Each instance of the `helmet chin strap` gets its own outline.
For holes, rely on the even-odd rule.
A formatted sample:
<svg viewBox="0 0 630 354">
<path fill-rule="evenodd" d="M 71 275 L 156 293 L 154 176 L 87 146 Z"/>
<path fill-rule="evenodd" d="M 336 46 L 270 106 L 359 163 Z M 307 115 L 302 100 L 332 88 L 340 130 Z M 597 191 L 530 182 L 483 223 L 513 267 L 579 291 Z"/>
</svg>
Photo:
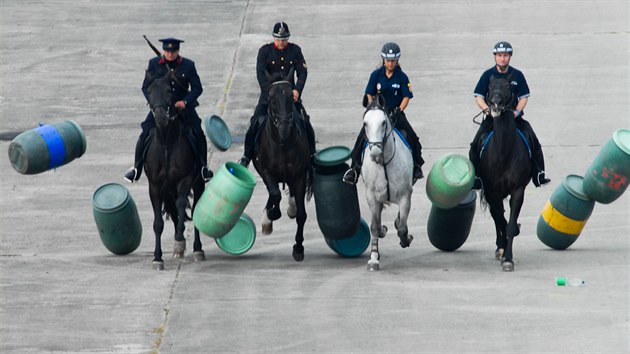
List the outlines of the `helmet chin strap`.
<svg viewBox="0 0 630 354">
<path fill-rule="evenodd" d="M 508 71 L 507 70 L 509 66 L 509 64 L 505 65 L 506 66 L 501 66 L 497 64 L 496 66 L 498 70 L 500 73 L 504 73 Z"/>
</svg>

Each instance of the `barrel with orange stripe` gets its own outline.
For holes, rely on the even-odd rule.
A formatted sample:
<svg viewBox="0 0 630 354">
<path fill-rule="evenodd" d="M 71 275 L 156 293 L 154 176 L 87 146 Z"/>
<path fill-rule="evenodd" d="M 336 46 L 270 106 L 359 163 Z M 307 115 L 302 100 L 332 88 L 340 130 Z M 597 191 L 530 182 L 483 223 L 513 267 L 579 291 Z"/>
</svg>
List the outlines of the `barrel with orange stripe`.
<svg viewBox="0 0 630 354">
<path fill-rule="evenodd" d="M 552 194 L 542 211 L 537 224 L 537 233 L 538 237 L 543 243 L 552 248 L 560 250 L 565 249 L 575 242 L 583 229 L 594 208 L 595 202 L 588 197 L 584 192 L 583 187 L 583 177 L 576 175 L 568 175 Z"/>
</svg>

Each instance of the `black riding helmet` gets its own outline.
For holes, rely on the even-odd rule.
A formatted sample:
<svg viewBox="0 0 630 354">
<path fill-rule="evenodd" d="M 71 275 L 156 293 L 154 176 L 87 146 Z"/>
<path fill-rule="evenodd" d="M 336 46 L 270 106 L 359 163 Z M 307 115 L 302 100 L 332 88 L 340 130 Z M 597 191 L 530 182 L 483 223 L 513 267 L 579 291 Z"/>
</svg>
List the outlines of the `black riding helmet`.
<svg viewBox="0 0 630 354">
<path fill-rule="evenodd" d="M 398 60 L 400 57 L 401 53 L 400 48 L 397 44 L 392 42 L 389 42 L 384 44 L 381 50 L 381 57 L 385 60 Z"/>
<path fill-rule="evenodd" d="M 509 53 L 511 56 L 513 53 L 513 49 L 510 43 L 505 41 L 501 41 L 501 42 L 496 43 L 494 47 L 493 48 L 493 54 L 502 53 Z"/>
</svg>

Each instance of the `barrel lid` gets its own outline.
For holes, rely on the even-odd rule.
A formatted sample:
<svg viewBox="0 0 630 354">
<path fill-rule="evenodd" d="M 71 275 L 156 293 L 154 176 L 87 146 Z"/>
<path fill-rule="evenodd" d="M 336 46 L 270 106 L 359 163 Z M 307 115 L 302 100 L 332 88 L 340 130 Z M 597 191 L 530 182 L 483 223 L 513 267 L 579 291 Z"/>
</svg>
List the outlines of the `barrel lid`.
<svg viewBox="0 0 630 354">
<path fill-rule="evenodd" d="M 443 169 L 444 179 L 451 185 L 457 186 L 470 184 L 470 181 L 474 179 L 474 169 L 469 159 L 461 155 L 455 154 L 451 154 L 444 156 Z"/>
<path fill-rule="evenodd" d="M 221 151 L 226 151 L 231 145 L 232 140 L 230 132 L 225 122 L 219 117 L 215 115 L 210 116 L 205 118 L 205 124 L 206 132 L 210 140 L 215 147 Z"/>
<path fill-rule="evenodd" d="M 578 175 L 570 175 L 566 176 L 562 183 L 565 189 L 572 195 L 577 198 L 585 201 L 589 201 L 591 200 L 585 193 L 583 189 L 583 177 Z"/>
<path fill-rule="evenodd" d="M 466 196 L 459 204 L 459 206 L 466 206 L 472 203 L 476 202 L 477 195 L 475 191 L 471 190 Z"/>
<path fill-rule="evenodd" d="M 629 155 L 630 155 L 630 130 L 626 129 L 620 129 L 616 131 L 615 131 L 613 135 L 613 140 L 618 147 L 624 152 Z"/>
<path fill-rule="evenodd" d="M 371 239 L 369 226 L 365 220 L 361 217 L 360 224 L 355 234 L 348 238 L 340 239 L 327 239 L 327 242 L 332 249 L 338 254 L 343 257 L 356 257 L 361 255 L 366 250 L 370 243 Z"/>
<path fill-rule="evenodd" d="M 100 187 L 94 192 L 92 200 L 93 206 L 99 210 L 107 212 L 115 211 L 125 205 L 130 197 L 127 188 L 120 184 L 116 183 L 108 183 Z"/>
<path fill-rule="evenodd" d="M 246 253 L 254 244 L 256 236 L 256 227 L 254 222 L 249 215 L 243 213 L 235 225 L 227 234 L 222 237 L 214 239 L 220 249 L 229 254 L 236 255 L 240 255 Z"/>
<path fill-rule="evenodd" d="M 315 154 L 314 161 L 317 165 L 324 166 L 333 166 L 338 165 L 343 163 L 350 158 L 351 149 L 345 146 L 332 146 L 319 151 Z"/>
</svg>

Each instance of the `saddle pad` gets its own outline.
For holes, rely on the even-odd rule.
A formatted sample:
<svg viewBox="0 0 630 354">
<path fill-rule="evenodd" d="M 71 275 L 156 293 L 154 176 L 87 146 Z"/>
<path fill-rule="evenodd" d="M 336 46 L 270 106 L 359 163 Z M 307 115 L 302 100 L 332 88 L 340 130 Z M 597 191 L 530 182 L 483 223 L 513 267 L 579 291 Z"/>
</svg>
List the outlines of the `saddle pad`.
<svg viewBox="0 0 630 354">
<path fill-rule="evenodd" d="M 483 135 L 481 139 L 483 141 L 479 154 L 480 160 L 482 156 L 485 148 L 485 147 L 494 133 L 493 129 L 484 139 Z M 529 157 L 531 158 L 532 156 L 530 145 L 524 133 L 519 129 L 517 129 L 517 131 L 523 142 L 524 142 L 528 152 Z"/>
</svg>

